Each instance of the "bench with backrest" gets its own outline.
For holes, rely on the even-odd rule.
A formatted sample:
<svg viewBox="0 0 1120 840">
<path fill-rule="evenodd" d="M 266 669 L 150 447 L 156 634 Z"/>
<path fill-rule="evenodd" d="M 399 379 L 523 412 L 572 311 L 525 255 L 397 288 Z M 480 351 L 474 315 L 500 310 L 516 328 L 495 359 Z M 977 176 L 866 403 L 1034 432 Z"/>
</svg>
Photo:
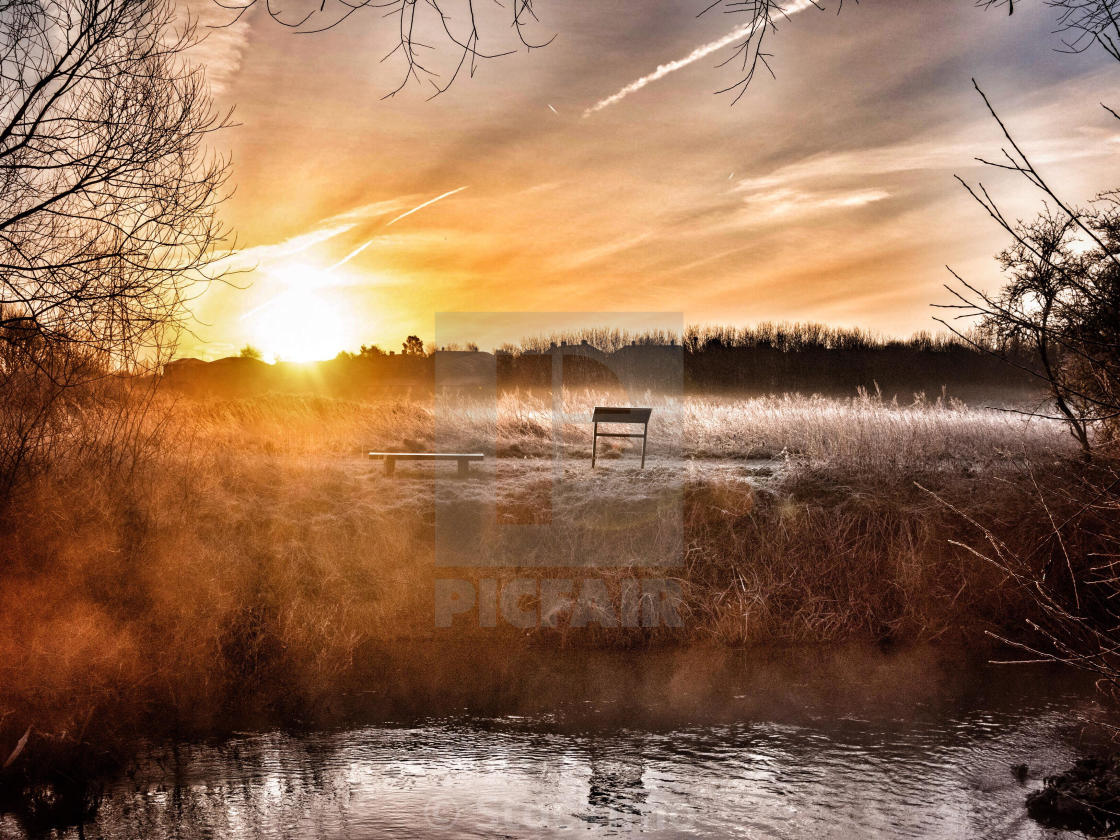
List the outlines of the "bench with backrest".
<svg viewBox="0 0 1120 840">
<path fill-rule="evenodd" d="M 469 462 L 474 461 L 482 461 L 485 457 L 484 453 L 443 453 L 421 452 L 368 452 L 369 459 L 385 459 L 385 475 L 393 475 L 396 461 L 401 460 L 432 461 L 440 461 L 455 460 L 458 464 L 458 475 L 463 476 L 469 475 Z"/>
<path fill-rule="evenodd" d="M 600 407 L 595 407 L 593 412 L 592 421 L 594 427 L 593 436 L 592 469 L 595 467 L 597 443 L 598 437 L 627 438 L 642 438 L 641 466 L 644 470 L 648 424 L 652 412 L 652 408 Z M 599 432 L 600 423 L 609 424 L 643 424 L 643 430 L 641 434 L 625 433 Z"/>
</svg>

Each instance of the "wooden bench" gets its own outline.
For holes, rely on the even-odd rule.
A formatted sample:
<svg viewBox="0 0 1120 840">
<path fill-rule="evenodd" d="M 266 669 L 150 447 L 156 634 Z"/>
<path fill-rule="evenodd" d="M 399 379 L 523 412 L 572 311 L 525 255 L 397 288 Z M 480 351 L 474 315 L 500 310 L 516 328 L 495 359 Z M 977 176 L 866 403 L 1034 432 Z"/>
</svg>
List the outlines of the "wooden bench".
<svg viewBox="0 0 1120 840">
<path fill-rule="evenodd" d="M 385 475 L 393 475 L 396 461 L 401 460 L 434 461 L 454 460 L 458 462 L 458 475 L 463 476 L 469 475 L 469 462 L 474 461 L 482 461 L 485 457 L 484 453 L 442 453 L 420 452 L 368 452 L 369 459 L 385 459 Z"/>
<path fill-rule="evenodd" d="M 631 438 L 642 438 L 641 468 L 644 468 L 648 423 L 652 412 L 652 408 L 600 407 L 595 407 L 592 418 L 594 428 L 593 439 L 592 468 L 595 468 L 597 443 L 598 437 Z M 642 424 L 644 431 L 640 434 L 599 432 L 599 423 L 615 424 L 613 423 Z"/>
</svg>

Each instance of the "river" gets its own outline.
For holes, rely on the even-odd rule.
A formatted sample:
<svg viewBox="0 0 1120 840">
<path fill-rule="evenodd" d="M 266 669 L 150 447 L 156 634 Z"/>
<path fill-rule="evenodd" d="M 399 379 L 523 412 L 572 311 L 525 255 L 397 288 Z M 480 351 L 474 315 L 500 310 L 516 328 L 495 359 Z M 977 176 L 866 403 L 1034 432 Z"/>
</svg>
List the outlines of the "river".
<svg viewBox="0 0 1120 840">
<path fill-rule="evenodd" d="M 758 838 L 1060 838 L 1027 818 L 1022 802 L 1045 776 L 1106 745 L 1105 733 L 1085 721 L 1103 714 L 1091 685 L 1065 671 L 1043 666 L 997 666 L 948 650 L 773 650 L 761 654 L 701 649 L 682 652 L 543 651 L 516 655 L 413 656 L 382 663 L 353 698 L 344 725 L 242 731 L 211 741 L 146 746 L 136 768 L 109 784 L 94 818 L 80 829 L 84 838 L 371 838 L 692 836 Z M 17 819 L 0 818 L 0 835 L 24 837 Z M 1030 768 L 1024 781 L 1011 768 L 1022 763 Z"/>
</svg>

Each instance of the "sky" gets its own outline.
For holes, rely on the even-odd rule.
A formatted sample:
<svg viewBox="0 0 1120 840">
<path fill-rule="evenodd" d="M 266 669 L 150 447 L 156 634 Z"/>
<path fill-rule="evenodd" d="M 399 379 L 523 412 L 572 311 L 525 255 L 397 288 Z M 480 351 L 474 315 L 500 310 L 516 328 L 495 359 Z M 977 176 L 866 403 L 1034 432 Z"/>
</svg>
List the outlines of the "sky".
<svg viewBox="0 0 1120 840">
<path fill-rule="evenodd" d="M 442 345 L 435 314 L 461 312 L 585 313 L 570 319 L 599 326 L 631 322 L 622 313 L 667 313 L 689 325 L 811 320 L 899 335 L 937 328 L 931 304 L 948 302 L 949 266 L 982 289 L 999 287 L 996 255 L 1007 239 L 953 177 L 983 181 L 1016 216 L 1031 217 L 1042 199 L 1010 174 L 980 167 L 975 157 L 998 157 L 1002 138 L 970 81 L 976 78 L 1037 165 L 1074 202 L 1112 185 L 1120 125 L 1103 111 L 1120 71 L 1102 52 L 1059 53 L 1052 12 L 1040 2 L 1016 5 L 1016 14 L 977 8 L 971 0 L 863 0 L 858 4 L 822 0 L 823 10 L 790 0 L 790 15 L 767 40 L 774 76 L 758 75 L 742 99 L 714 92 L 739 80 L 734 67 L 722 67 L 742 18 L 681 0 L 536 1 L 539 22 L 528 33 L 548 46 L 484 61 L 434 99 L 431 86 L 409 85 L 388 99 L 404 72 L 398 55 L 383 59 L 396 38 L 396 23 L 367 8 L 326 33 L 297 34 L 254 7 L 232 26 L 215 30 L 193 57 L 204 64 L 220 104 L 234 107 L 236 125 L 214 141 L 232 159 L 235 194 L 223 207 L 224 220 L 236 231 L 238 251 L 221 264 L 239 272 L 195 300 L 196 321 L 179 354 L 216 359 L 251 343 L 271 358 L 322 359 L 367 343 L 394 350 L 409 333 Z M 483 348 L 520 338 L 517 317 L 471 318 Z M 499 52 L 516 45 L 506 19 L 481 17 L 481 48 Z M 189 0 L 204 24 L 230 21 L 230 14 L 206 0 Z M 456 56 L 432 37 L 431 65 L 441 67 Z"/>
</svg>

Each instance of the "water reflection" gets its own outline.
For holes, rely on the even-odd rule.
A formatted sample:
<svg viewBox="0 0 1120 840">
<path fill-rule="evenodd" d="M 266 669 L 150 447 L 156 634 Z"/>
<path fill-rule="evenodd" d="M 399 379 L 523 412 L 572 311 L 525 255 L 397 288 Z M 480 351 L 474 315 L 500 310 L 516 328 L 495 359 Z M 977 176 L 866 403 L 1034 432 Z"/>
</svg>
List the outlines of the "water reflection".
<svg viewBox="0 0 1120 840">
<path fill-rule="evenodd" d="M 460 667 L 451 668 L 442 701 L 433 687 L 441 675 L 395 672 L 393 682 L 357 704 L 367 723 L 307 733 L 247 733 L 221 743 L 152 747 L 135 771 L 109 788 L 95 817 L 81 828 L 85 838 L 277 838 L 625 836 L 641 831 L 653 837 L 704 836 L 759 838 L 939 837 L 1054 838 L 1027 819 L 1022 804 L 1026 791 L 1092 744 L 1070 713 L 1096 714 L 1091 688 L 1047 669 L 1015 670 L 963 665 L 928 652 L 889 657 L 867 654 L 782 654 L 767 660 L 726 654 L 590 654 L 578 652 L 484 669 L 473 663 L 474 680 L 455 681 Z M 0 835 L 22 836 L 21 827 L 10 817 L 0 824 Z M 1025 784 L 1010 769 L 1021 762 L 1032 768 Z"/>
<path fill-rule="evenodd" d="M 627 818 L 643 815 L 647 796 L 643 781 L 644 764 L 640 755 L 611 753 L 608 749 L 593 748 L 589 751 L 588 760 L 590 775 L 588 785 L 587 812 L 581 815 L 582 819 L 590 823 L 606 826 L 614 824 L 621 825 L 627 822 Z"/>
</svg>

